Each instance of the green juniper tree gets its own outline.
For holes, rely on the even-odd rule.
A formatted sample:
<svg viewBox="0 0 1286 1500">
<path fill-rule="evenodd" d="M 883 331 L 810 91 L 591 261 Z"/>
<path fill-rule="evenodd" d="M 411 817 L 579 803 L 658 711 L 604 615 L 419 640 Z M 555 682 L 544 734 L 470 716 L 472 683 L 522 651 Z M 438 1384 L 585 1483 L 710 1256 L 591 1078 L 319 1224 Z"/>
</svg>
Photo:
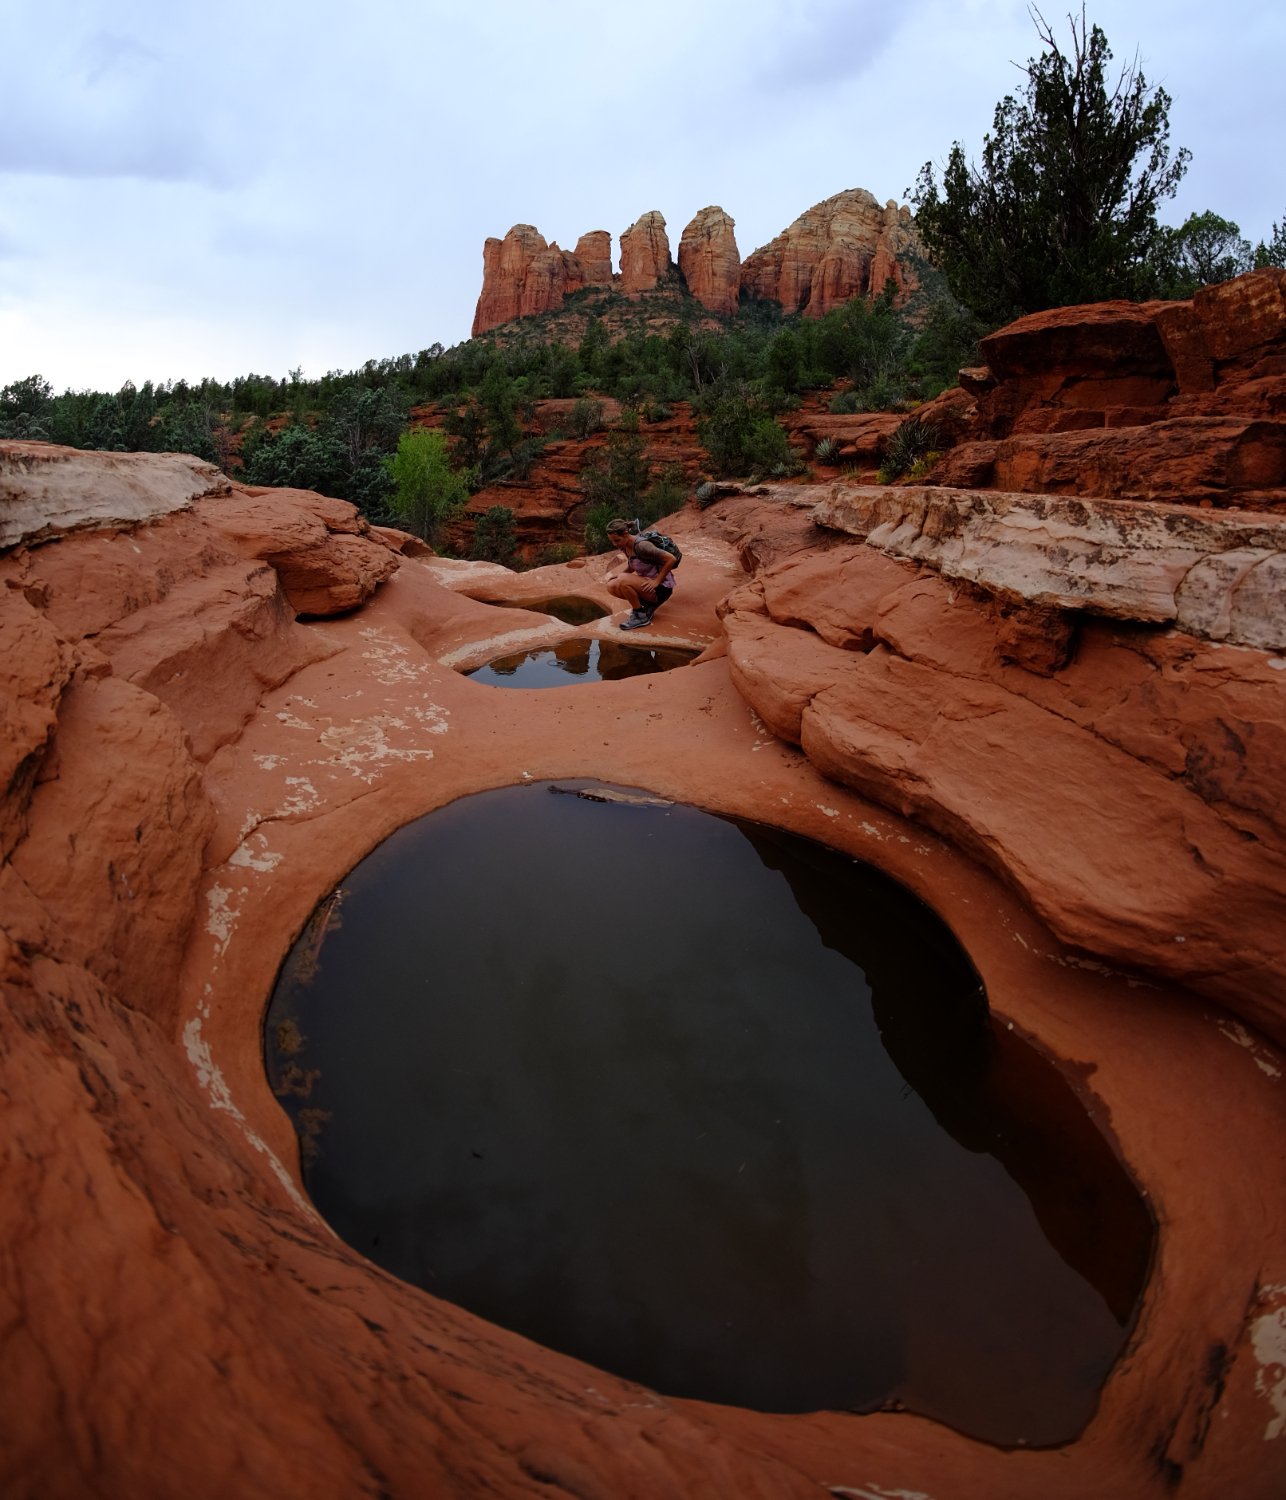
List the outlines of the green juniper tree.
<svg viewBox="0 0 1286 1500">
<path fill-rule="evenodd" d="M 985 137 L 980 167 L 969 162 L 959 141 L 952 146 L 939 190 L 932 163 L 926 163 L 911 194 L 921 235 L 958 299 L 991 325 L 1042 308 L 1152 292 L 1158 275 L 1154 257 L 1163 233 L 1156 219 L 1158 205 L 1175 192 L 1190 159 L 1189 151 L 1169 149 L 1169 94 L 1148 85 L 1135 60 L 1109 79 L 1110 47 L 1101 29 L 1087 24 L 1083 8 L 1079 24 L 1071 18 L 1071 48 L 1065 53 L 1039 11 L 1032 11 L 1045 50 L 1026 64 L 1027 83 L 1019 98 L 1007 95 L 996 107 L 992 132 Z"/>
</svg>

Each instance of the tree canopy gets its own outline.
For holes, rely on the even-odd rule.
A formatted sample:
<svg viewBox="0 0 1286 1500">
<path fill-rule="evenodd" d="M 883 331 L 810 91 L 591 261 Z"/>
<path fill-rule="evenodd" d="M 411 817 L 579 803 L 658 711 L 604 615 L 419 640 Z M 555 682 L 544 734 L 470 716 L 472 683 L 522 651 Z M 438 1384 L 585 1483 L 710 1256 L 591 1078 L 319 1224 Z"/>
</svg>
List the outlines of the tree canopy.
<svg viewBox="0 0 1286 1500">
<path fill-rule="evenodd" d="M 1071 47 L 1065 52 L 1038 10 L 1031 11 L 1045 50 L 1025 65 L 1027 81 L 1019 97 L 1007 96 L 996 106 L 992 132 L 985 136 L 980 167 L 968 161 L 959 141 L 953 144 L 939 189 L 932 162 L 924 165 L 912 194 L 919 230 L 954 294 L 980 317 L 993 324 L 1026 312 L 1087 301 L 1149 295 L 1157 281 L 1156 251 L 1163 233 L 1157 221 L 1158 204 L 1173 195 L 1186 170 L 1191 153 L 1169 149 L 1169 94 L 1147 84 L 1136 59 L 1110 80 L 1111 49 L 1101 28 L 1071 17 Z"/>
</svg>

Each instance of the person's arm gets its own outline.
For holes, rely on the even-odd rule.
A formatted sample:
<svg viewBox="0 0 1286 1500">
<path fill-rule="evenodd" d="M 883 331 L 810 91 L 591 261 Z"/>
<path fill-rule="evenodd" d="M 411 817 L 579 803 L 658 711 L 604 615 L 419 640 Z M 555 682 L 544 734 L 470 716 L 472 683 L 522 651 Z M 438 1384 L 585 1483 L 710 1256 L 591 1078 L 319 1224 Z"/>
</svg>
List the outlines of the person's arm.
<svg viewBox="0 0 1286 1500">
<path fill-rule="evenodd" d="M 657 567 L 658 571 L 653 578 L 640 580 L 641 592 L 654 592 L 662 586 L 675 565 L 675 559 L 671 553 L 642 538 L 635 540 L 635 556 L 645 563 Z"/>
</svg>

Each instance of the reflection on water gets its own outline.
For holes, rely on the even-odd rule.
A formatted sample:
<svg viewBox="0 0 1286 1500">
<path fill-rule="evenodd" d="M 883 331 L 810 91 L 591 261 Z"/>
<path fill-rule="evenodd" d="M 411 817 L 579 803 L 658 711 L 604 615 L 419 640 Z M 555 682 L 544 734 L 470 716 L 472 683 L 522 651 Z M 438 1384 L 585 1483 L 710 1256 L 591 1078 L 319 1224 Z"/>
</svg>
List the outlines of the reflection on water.
<svg viewBox="0 0 1286 1500">
<path fill-rule="evenodd" d="M 670 647 L 652 647 L 636 640 L 629 643 L 572 637 L 551 648 L 539 648 L 502 657 L 464 674 L 481 683 L 492 686 L 529 689 L 569 685 L 568 677 L 585 682 L 620 679 L 669 669 L 687 664 L 699 653 L 690 649 Z"/>
<path fill-rule="evenodd" d="M 569 625 L 583 625 L 606 616 L 610 611 L 592 600 L 574 595 L 566 595 L 539 601 L 519 603 L 502 600 L 486 600 L 482 602 L 513 608 L 519 608 L 552 616 Z"/>
<path fill-rule="evenodd" d="M 1060 1074 L 1011 1035 L 991 1028 L 975 973 L 941 921 L 879 872 L 789 835 L 684 809 L 593 803 L 526 786 L 465 799 L 398 832 L 361 864 L 295 948 L 272 1000 L 265 1032 L 269 1075 L 307 1145 L 305 1180 L 320 1210 L 345 1240 L 397 1275 L 545 1344 L 672 1394 L 780 1411 L 871 1408 L 896 1401 L 994 1442 L 1065 1442 L 1084 1426 L 1123 1338 L 1146 1273 L 1153 1231 L 1140 1199 Z"/>
</svg>

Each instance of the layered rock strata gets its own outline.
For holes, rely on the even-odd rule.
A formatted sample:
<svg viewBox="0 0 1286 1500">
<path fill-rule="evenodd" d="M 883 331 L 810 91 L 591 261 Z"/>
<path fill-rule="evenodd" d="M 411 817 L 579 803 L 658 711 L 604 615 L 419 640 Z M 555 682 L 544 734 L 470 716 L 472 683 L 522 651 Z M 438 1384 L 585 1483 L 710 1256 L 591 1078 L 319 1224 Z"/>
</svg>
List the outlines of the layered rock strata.
<svg viewBox="0 0 1286 1500">
<path fill-rule="evenodd" d="M 1099 496 L 1138 501 L 1274 510 L 1286 506 L 1286 271 L 1270 269 L 1202 290 L 1189 301 L 1173 303 L 1112 303 L 1054 309 L 1019 320 L 981 341 L 986 367 L 961 372 L 962 386 L 974 405 L 965 422 L 953 416 L 950 450 L 927 479 L 948 486 Z"/>
<path fill-rule="evenodd" d="M 869 192 L 851 188 L 811 207 L 770 243 L 747 258 L 741 267 L 742 292 L 753 298 L 778 301 L 784 311 L 818 318 L 857 295 L 878 295 L 889 281 L 901 295 L 919 286 L 911 261 L 920 249 L 909 210 L 891 201 L 882 207 Z"/>
<path fill-rule="evenodd" d="M 727 601 L 724 614 L 734 681 L 774 733 L 802 748 L 823 773 L 945 834 L 1008 879 L 1067 943 L 1116 963 L 1168 976 L 1210 995 L 1283 1044 L 1286 1035 L 1286 826 L 1268 789 L 1286 774 L 1286 677 L 1281 649 L 1230 649 L 1179 630 L 1139 627 L 1173 619 L 1183 579 L 1245 550 L 1233 529 L 1199 537 L 1167 531 L 1171 517 L 1140 516 L 1136 556 L 1114 508 L 1007 502 L 1008 498 L 912 494 L 900 508 L 893 492 L 866 489 L 846 498 L 839 485 L 808 520 L 866 536 L 866 543 L 783 561 Z M 1237 604 L 1235 566 L 1203 597 L 1192 624 L 1224 629 Z M 1253 534 L 1262 555 L 1282 561 L 1286 530 L 1266 527 Z M 1091 565 L 1079 586 L 1079 560 Z"/>
</svg>

